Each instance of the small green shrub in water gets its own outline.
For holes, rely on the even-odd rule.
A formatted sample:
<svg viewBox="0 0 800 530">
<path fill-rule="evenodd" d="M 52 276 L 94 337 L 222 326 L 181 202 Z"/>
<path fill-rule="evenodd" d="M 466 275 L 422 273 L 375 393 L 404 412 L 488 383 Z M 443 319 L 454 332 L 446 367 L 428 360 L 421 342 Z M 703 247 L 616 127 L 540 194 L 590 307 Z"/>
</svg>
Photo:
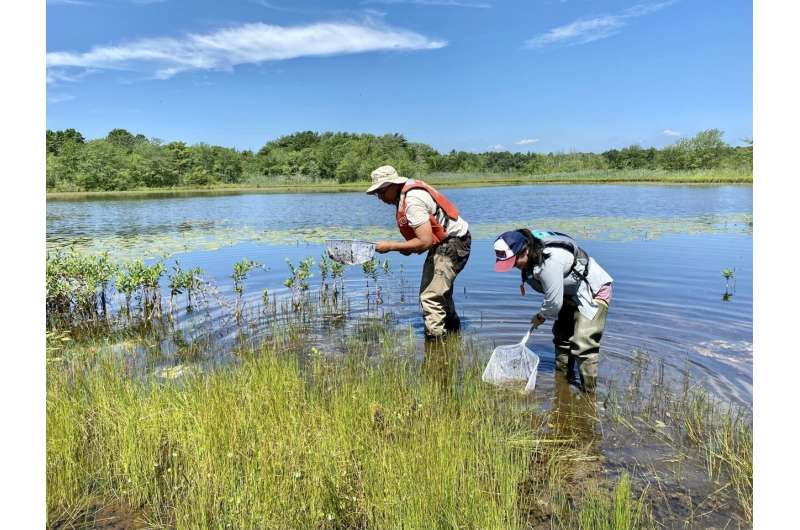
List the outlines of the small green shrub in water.
<svg viewBox="0 0 800 530">
<path fill-rule="evenodd" d="M 377 259 L 373 257 L 373 258 L 367 261 L 362 264 L 362 271 L 366 279 L 366 285 L 367 291 L 366 295 L 368 304 L 371 296 L 370 283 L 370 278 L 375 286 L 375 304 L 383 304 L 381 289 L 378 279 L 379 267 L 379 263 Z"/>
<path fill-rule="evenodd" d="M 320 293 L 323 299 L 327 297 L 328 289 L 328 279 L 330 271 L 330 265 L 331 261 L 324 251 L 319 261 L 320 279 L 321 284 L 320 287 Z"/>
<path fill-rule="evenodd" d="M 236 295 L 236 305 L 234 311 L 237 322 L 241 320 L 243 309 L 244 282 L 252 270 L 263 267 L 261 263 L 246 258 L 234 264 L 231 277 L 233 281 L 233 288 Z"/>
<path fill-rule="evenodd" d="M 187 270 L 182 269 L 177 259 L 173 266 L 173 272 L 168 276 L 170 293 L 170 306 L 173 306 L 174 297 L 185 292 L 187 299 L 187 303 L 186 307 L 189 312 L 192 308 L 192 293 L 197 291 L 202 286 L 202 271 L 200 267 L 195 267 L 191 269 Z"/>
<path fill-rule="evenodd" d="M 242 297 L 244 290 L 244 282 L 247 278 L 249 273 L 256 268 L 263 267 L 260 263 L 253 260 L 245 259 L 242 260 L 234 264 L 233 269 L 233 273 L 231 276 L 233 283 L 234 290 L 238 297 Z"/>
<path fill-rule="evenodd" d="M 46 308 L 49 322 L 53 323 L 57 320 L 64 323 L 73 324 L 83 321 L 96 320 L 101 315 L 108 317 L 108 288 L 117 268 L 110 260 L 106 252 L 92 257 L 72 251 L 68 253 L 59 252 L 48 255 L 46 266 Z"/>
<path fill-rule="evenodd" d="M 331 271 L 333 287 L 333 293 L 335 300 L 336 298 L 341 289 L 342 291 L 344 286 L 343 282 L 344 268 L 343 264 L 331 260 L 330 267 L 331 265 Z"/>
<path fill-rule="evenodd" d="M 289 258 L 286 259 L 287 264 L 291 275 L 284 280 L 284 285 L 292 291 L 292 300 L 293 308 L 296 309 L 301 306 L 310 287 L 308 280 L 313 276 L 312 269 L 314 263 L 313 258 L 308 257 L 299 262 L 296 268 Z"/>
<path fill-rule="evenodd" d="M 161 299 L 160 280 L 166 268 L 162 260 L 150 266 L 144 264 L 143 260 L 134 260 L 125 264 L 124 268 L 117 271 L 115 282 L 116 289 L 124 295 L 127 314 L 131 317 L 131 301 L 137 301 L 143 318 L 148 319 L 161 314 Z"/>
</svg>

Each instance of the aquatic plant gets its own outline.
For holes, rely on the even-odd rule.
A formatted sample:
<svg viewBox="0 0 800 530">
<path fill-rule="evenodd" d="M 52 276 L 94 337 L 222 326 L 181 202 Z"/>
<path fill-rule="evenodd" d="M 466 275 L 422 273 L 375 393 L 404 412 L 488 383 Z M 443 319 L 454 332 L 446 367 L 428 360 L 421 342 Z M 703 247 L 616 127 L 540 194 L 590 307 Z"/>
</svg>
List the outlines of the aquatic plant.
<svg viewBox="0 0 800 530">
<path fill-rule="evenodd" d="M 234 264 L 231 277 L 233 281 L 233 288 L 236 295 L 235 317 L 238 322 L 241 319 L 243 307 L 244 283 L 250 272 L 254 269 L 264 267 L 261 263 L 245 258 Z"/>
<path fill-rule="evenodd" d="M 295 310 L 299 309 L 305 300 L 305 296 L 309 289 L 308 279 L 314 275 L 311 271 L 314 262 L 312 257 L 307 257 L 299 262 L 296 268 L 288 257 L 286 261 L 291 275 L 284 280 L 284 285 L 292 291 L 292 305 Z"/>
<path fill-rule="evenodd" d="M 335 302 L 340 291 L 343 291 L 344 287 L 343 274 L 344 276 L 344 266 L 340 263 L 333 261 L 332 260 L 330 264 L 331 270 L 333 289 L 333 295 Z"/>
<path fill-rule="evenodd" d="M 185 292 L 187 299 L 186 310 L 192 311 L 192 293 L 200 288 L 202 284 L 202 270 L 199 266 L 188 270 L 182 269 L 177 259 L 173 265 L 173 273 L 168 275 L 168 284 L 170 292 L 170 308 L 173 308 L 174 297 Z"/>
<path fill-rule="evenodd" d="M 735 268 L 725 268 L 722 272 L 723 278 L 724 276 L 726 282 L 725 287 L 725 291 L 722 296 L 722 302 L 729 302 L 735 292 Z M 733 279 L 733 285 L 730 284 L 731 279 Z"/>
<path fill-rule="evenodd" d="M 46 266 L 46 308 L 49 322 L 53 324 L 57 320 L 68 325 L 85 321 L 95 321 L 101 316 L 108 318 L 108 288 L 117 268 L 110 260 L 107 252 L 94 256 L 85 255 L 75 251 L 71 251 L 67 253 L 57 252 L 48 254 Z"/>
<path fill-rule="evenodd" d="M 125 296 L 126 311 L 129 317 L 132 317 L 130 301 L 134 300 L 138 302 L 142 317 L 147 320 L 155 316 L 160 316 L 162 311 L 161 299 L 160 280 L 165 270 L 163 260 L 149 266 L 144 264 L 143 260 L 134 260 L 125 264 L 123 268 L 118 270 L 115 279 L 115 288 Z"/>
<path fill-rule="evenodd" d="M 331 260 L 328 258 L 327 253 L 323 252 L 320 259 L 319 263 L 320 277 L 320 292 L 323 299 L 327 297 L 328 288 L 328 284 L 327 282 L 329 274 Z"/>
<path fill-rule="evenodd" d="M 272 245 L 293 245 L 299 243 L 322 244 L 330 235 L 328 227 L 301 230 L 245 226 L 239 222 L 215 220 L 211 226 L 203 225 L 192 226 L 184 230 L 134 234 L 95 234 L 90 238 L 62 233 L 47 242 L 48 251 L 65 250 L 72 247 L 84 254 L 95 254 L 108 250 L 112 261 L 117 262 L 140 258 L 146 259 L 171 256 L 189 251 L 218 249 L 249 241 Z M 469 225 L 474 239 L 491 238 L 502 232 L 521 226 L 557 226 L 560 230 L 584 240 L 626 241 L 658 238 L 671 234 L 737 234 L 752 235 L 753 212 L 737 212 L 685 217 L 618 217 L 601 216 L 585 218 L 548 217 L 509 219 L 501 223 L 476 223 Z M 355 227 L 338 227 L 336 233 L 345 238 L 378 240 L 392 237 L 393 231 L 386 227 L 375 225 Z"/>
<path fill-rule="evenodd" d="M 378 271 L 379 269 L 378 260 L 374 257 L 362 264 L 362 271 L 366 280 L 366 294 L 368 305 L 370 300 L 371 293 L 370 286 L 370 278 L 373 282 L 375 287 L 375 300 L 376 304 L 380 304 L 383 302 L 381 294 L 381 288 L 378 281 Z"/>
<path fill-rule="evenodd" d="M 234 264 L 233 268 L 233 272 L 231 276 L 233 283 L 234 292 L 240 297 L 243 295 L 244 289 L 244 282 L 251 271 L 256 268 L 262 267 L 261 263 L 246 258 Z"/>
<path fill-rule="evenodd" d="M 274 341 L 258 347 L 244 345 L 236 366 L 216 371 L 180 364 L 133 377 L 124 356 L 112 353 L 107 342 L 79 345 L 59 334 L 47 335 L 47 510 L 49 527 L 93 526 L 103 513 L 129 507 L 150 526 L 181 528 L 437 528 L 444 518 L 459 528 L 552 528 L 625 529 L 681 526 L 704 527 L 706 513 L 714 511 L 731 522 L 713 526 L 748 526 L 752 512 L 752 432 L 749 418 L 733 413 L 721 416 L 714 401 L 692 384 L 688 396 L 665 386 L 651 398 L 608 397 L 604 413 L 586 400 L 572 400 L 552 410 L 541 410 L 524 397 L 481 384 L 482 361 L 467 341 L 446 341 L 419 366 L 413 361 L 417 341 L 406 341 L 383 319 L 371 319 L 347 342 L 342 357 L 309 346 L 300 326 L 274 327 Z M 663 507 L 682 485 L 641 474 L 644 453 L 636 453 L 635 462 L 610 474 L 603 471 L 603 457 L 579 425 L 598 425 L 602 413 L 604 435 L 619 427 L 626 444 L 648 434 L 659 437 L 659 447 L 690 443 L 708 463 L 708 499 L 698 483 L 692 482 L 692 497 L 682 496 L 680 510 L 655 522 L 650 507 Z M 697 451 L 654 456 L 691 467 Z M 735 509 L 717 496 L 729 493 L 742 503 Z M 201 353 L 187 344 L 180 363 Z M 287 351 L 312 352 L 300 360 Z"/>
</svg>

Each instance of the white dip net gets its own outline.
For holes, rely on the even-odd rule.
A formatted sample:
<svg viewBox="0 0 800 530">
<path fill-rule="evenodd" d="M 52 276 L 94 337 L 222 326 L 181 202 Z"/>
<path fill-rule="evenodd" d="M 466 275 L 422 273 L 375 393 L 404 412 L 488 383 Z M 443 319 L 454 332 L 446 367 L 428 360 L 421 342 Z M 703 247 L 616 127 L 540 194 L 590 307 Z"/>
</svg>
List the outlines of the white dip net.
<svg viewBox="0 0 800 530">
<path fill-rule="evenodd" d="M 375 253 L 375 243 L 367 241 L 338 239 L 330 239 L 326 241 L 326 250 L 329 257 L 335 261 L 343 264 L 352 265 L 361 264 L 372 259 Z"/>
<path fill-rule="evenodd" d="M 524 384 L 523 392 L 527 393 L 534 390 L 539 361 L 539 357 L 525 345 L 530 335 L 530 330 L 521 343 L 510 345 L 498 346 L 493 352 L 482 376 L 483 381 L 494 385 L 515 388 L 521 388 Z"/>
</svg>

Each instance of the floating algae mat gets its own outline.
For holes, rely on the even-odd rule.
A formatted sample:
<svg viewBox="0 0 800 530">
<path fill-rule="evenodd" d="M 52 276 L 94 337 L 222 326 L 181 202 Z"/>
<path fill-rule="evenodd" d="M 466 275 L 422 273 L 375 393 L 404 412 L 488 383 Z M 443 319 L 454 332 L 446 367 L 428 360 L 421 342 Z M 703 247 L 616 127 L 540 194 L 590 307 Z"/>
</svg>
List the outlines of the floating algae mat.
<svg viewBox="0 0 800 530">
<path fill-rule="evenodd" d="M 85 236 L 58 236 L 47 239 L 48 250 L 72 248 L 83 253 L 100 253 L 106 251 L 115 262 L 141 258 L 150 259 L 197 251 L 210 251 L 247 242 L 273 245 L 323 244 L 328 238 L 372 240 L 398 238 L 397 229 L 380 226 L 346 227 L 317 226 L 285 230 L 260 229 L 230 220 L 221 220 L 215 223 L 186 221 L 174 226 L 162 226 L 160 231 L 153 230 L 145 233 L 114 233 Z M 753 213 L 727 213 L 685 217 L 656 218 L 618 217 L 541 218 L 515 220 L 501 223 L 470 223 L 473 239 L 491 239 L 506 230 L 522 227 L 551 227 L 570 234 L 579 239 L 588 240 L 623 241 L 654 239 L 671 234 L 715 234 L 720 233 L 752 235 Z"/>
</svg>

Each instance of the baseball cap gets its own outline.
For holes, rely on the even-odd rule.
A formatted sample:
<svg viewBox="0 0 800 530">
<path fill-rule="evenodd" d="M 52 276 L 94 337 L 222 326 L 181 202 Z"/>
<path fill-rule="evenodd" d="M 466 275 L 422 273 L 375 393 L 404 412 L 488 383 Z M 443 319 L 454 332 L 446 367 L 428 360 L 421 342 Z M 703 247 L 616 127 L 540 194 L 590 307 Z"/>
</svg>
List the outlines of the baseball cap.
<svg viewBox="0 0 800 530">
<path fill-rule="evenodd" d="M 500 235 L 494 242 L 494 247 L 496 259 L 495 272 L 505 272 L 513 268 L 516 262 L 516 255 L 526 247 L 527 242 L 524 236 L 518 231 L 508 231 Z"/>
</svg>

